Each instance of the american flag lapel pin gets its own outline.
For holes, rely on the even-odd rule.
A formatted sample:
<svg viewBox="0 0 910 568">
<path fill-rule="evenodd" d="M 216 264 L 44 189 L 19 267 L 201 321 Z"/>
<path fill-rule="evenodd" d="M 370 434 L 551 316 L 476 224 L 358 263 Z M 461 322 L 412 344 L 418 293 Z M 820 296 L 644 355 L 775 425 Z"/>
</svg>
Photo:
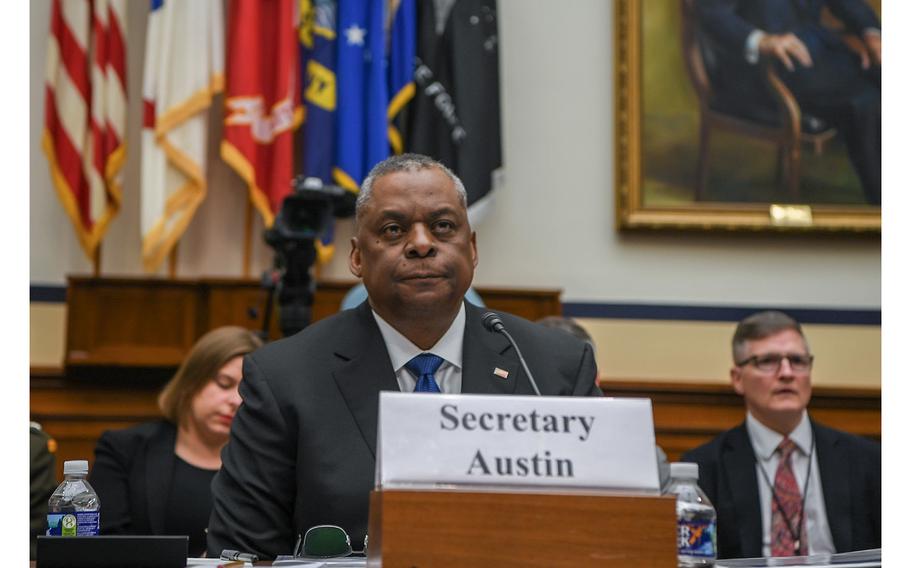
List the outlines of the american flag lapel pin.
<svg viewBox="0 0 910 568">
<path fill-rule="evenodd" d="M 507 379 L 509 374 L 510 373 L 506 370 L 496 367 L 493 372 L 493 374 L 503 379 Z"/>
</svg>

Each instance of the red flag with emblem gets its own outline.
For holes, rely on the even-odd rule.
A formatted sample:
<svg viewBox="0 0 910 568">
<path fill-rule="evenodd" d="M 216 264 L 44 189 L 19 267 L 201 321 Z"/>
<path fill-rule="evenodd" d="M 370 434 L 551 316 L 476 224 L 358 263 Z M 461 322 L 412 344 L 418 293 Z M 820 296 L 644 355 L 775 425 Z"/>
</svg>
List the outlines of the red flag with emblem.
<svg viewBox="0 0 910 568">
<path fill-rule="evenodd" d="M 297 16 L 294 0 L 231 0 L 228 25 L 227 80 L 225 103 L 226 116 L 220 156 L 247 182 L 250 198 L 267 226 L 271 225 L 284 197 L 290 193 L 293 173 L 293 131 L 301 124 L 300 86 L 297 39 Z"/>
</svg>

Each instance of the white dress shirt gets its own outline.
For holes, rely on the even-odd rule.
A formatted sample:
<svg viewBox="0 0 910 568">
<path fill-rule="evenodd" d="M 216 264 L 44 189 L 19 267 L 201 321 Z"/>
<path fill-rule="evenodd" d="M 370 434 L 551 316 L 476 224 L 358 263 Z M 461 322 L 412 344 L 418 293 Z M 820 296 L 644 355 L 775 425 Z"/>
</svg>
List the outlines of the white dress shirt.
<svg viewBox="0 0 910 568">
<path fill-rule="evenodd" d="M 465 321 L 465 308 L 463 302 L 456 316 L 446 333 L 429 349 L 425 351 L 415 345 L 374 311 L 372 311 L 386 346 L 401 392 L 410 392 L 414 391 L 418 378 L 404 366 L 414 357 L 425 352 L 440 356 L 444 361 L 434 375 L 441 392 L 447 394 L 460 394 L 462 385 L 462 362 Z"/>
<path fill-rule="evenodd" d="M 798 448 L 791 454 L 791 467 L 801 494 L 805 485 L 810 456 L 812 461 L 810 479 L 806 490 L 805 505 L 806 530 L 809 548 L 806 554 L 831 553 L 836 552 L 827 518 L 818 465 L 817 450 L 813 450 L 813 434 L 807 412 L 804 411 L 799 425 L 788 435 Z M 763 539 L 762 555 L 766 557 L 771 556 L 771 539 L 772 489 L 781 455 L 775 451 L 785 437 L 766 426 L 747 412 L 746 427 L 751 443 L 756 455 L 756 474 L 759 486 L 759 495 L 761 508 Z"/>
</svg>

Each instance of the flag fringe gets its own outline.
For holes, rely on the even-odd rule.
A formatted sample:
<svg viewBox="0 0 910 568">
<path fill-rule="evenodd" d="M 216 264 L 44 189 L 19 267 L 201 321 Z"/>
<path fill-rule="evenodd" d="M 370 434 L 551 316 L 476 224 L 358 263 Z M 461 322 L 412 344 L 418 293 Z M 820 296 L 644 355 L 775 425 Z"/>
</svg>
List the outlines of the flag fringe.
<svg viewBox="0 0 910 568">
<path fill-rule="evenodd" d="M 219 93 L 223 91 L 224 85 L 224 74 L 215 72 L 211 77 L 209 85 L 195 92 L 178 104 L 174 105 L 155 119 L 155 132 L 156 138 L 160 138 L 196 114 L 205 110 L 211 106 L 213 98 Z"/>
<path fill-rule="evenodd" d="M 122 185 L 117 177 L 125 163 L 127 154 L 127 144 L 124 140 L 107 158 L 104 170 L 104 175 L 107 182 L 110 194 L 113 199 L 116 203 L 118 210 L 122 202 Z"/>
<path fill-rule="evenodd" d="M 167 161 L 188 178 L 187 183 L 168 196 L 163 214 L 142 238 L 142 258 L 145 271 L 156 272 L 185 232 L 196 211 L 204 200 L 207 193 L 207 181 L 200 165 L 169 142 L 166 131 L 162 136 L 156 136 L 156 142 L 164 153 Z M 166 229 L 169 219 L 177 217 L 170 225 L 170 230 Z M 175 108 L 186 107 L 184 103 Z M 189 98 L 194 99 L 198 93 Z M 205 107 L 196 111 L 206 110 Z"/>
<path fill-rule="evenodd" d="M 247 184 L 250 199 L 260 214 L 266 228 L 271 227 L 274 221 L 274 215 L 271 211 L 268 199 L 265 193 L 256 183 L 254 170 L 251 164 L 238 148 L 232 143 L 223 139 L 220 148 L 220 153 L 223 160 L 229 164 Z"/>
<path fill-rule="evenodd" d="M 359 185 L 349 174 L 339 167 L 333 167 L 332 174 L 333 178 L 341 187 L 350 192 L 355 194 L 359 193 Z"/>
<path fill-rule="evenodd" d="M 318 238 L 315 243 L 315 246 L 317 254 L 317 262 L 321 265 L 328 263 L 332 258 L 336 249 L 334 243 L 324 244 Z"/>
<path fill-rule="evenodd" d="M 81 247 L 89 261 L 93 261 L 96 250 L 109 223 L 119 210 L 120 202 L 120 192 L 118 187 L 115 199 L 109 199 L 104 211 L 90 230 L 83 225 L 78 205 L 75 200 L 75 193 L 66 180 L 58 161 L 52 135 L 48 129 L 44 129 L 42 137 L 42 147 L 48 160 L 53 186 L 64 209 L 72 223 Z"/>
<path fill-rule="evenodd" d="M 416 87 L 414 82 L 409 82 L 402 87 L 394 96 L 389 103 L 387 116 L 390 121 L 394 119 L 398 114 L 414 97 L 416 93 Z"/>
<path fill-rule="evenodd" d="M 149 272 L 156 272 L 167 258 L 173 248 L 182 236 L 205 197 L 205 187 L 197 188 L 197 184 L 192 180 L 183 186 L 169 198 L 169 202 L 176 196 L 181 194 L 187 196 L 185 207 L 169 232 L 165 233 L 165 221 L 169 216 L 165 216 L 159 219 L 148 233 L 144 236 L 142 244 L 142 256 L 144 269 Z"/>
</svg>

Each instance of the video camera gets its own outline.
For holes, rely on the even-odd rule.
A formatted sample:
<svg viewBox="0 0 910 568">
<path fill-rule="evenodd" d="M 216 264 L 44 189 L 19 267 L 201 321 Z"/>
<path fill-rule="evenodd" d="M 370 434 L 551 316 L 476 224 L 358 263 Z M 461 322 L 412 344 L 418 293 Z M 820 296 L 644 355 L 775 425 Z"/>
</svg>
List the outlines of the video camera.
<svg viewBox="0 0 910 568">
<path fill-rule="evenodd" d="M 283 336 L 289 336 L 303 329 L 310 323 L 315 283 L 309 272 L 316 259 L 316 241 L 328 225 L 332 217 L 350 217 L 355 211 L 356 194 L 337 186 L 324 184 L 319 178 L 298 176 L 292 180 L 293 192 L 285 198 L 271 228 L 264 231 L 265 242 L 275 251 L 273 268 L 264 272 L 262 284 L 269 292 L 263 323 L 262 337 L 267 339 L 275 291 L 278 291 L 279 323 Z"/>
</svg>

